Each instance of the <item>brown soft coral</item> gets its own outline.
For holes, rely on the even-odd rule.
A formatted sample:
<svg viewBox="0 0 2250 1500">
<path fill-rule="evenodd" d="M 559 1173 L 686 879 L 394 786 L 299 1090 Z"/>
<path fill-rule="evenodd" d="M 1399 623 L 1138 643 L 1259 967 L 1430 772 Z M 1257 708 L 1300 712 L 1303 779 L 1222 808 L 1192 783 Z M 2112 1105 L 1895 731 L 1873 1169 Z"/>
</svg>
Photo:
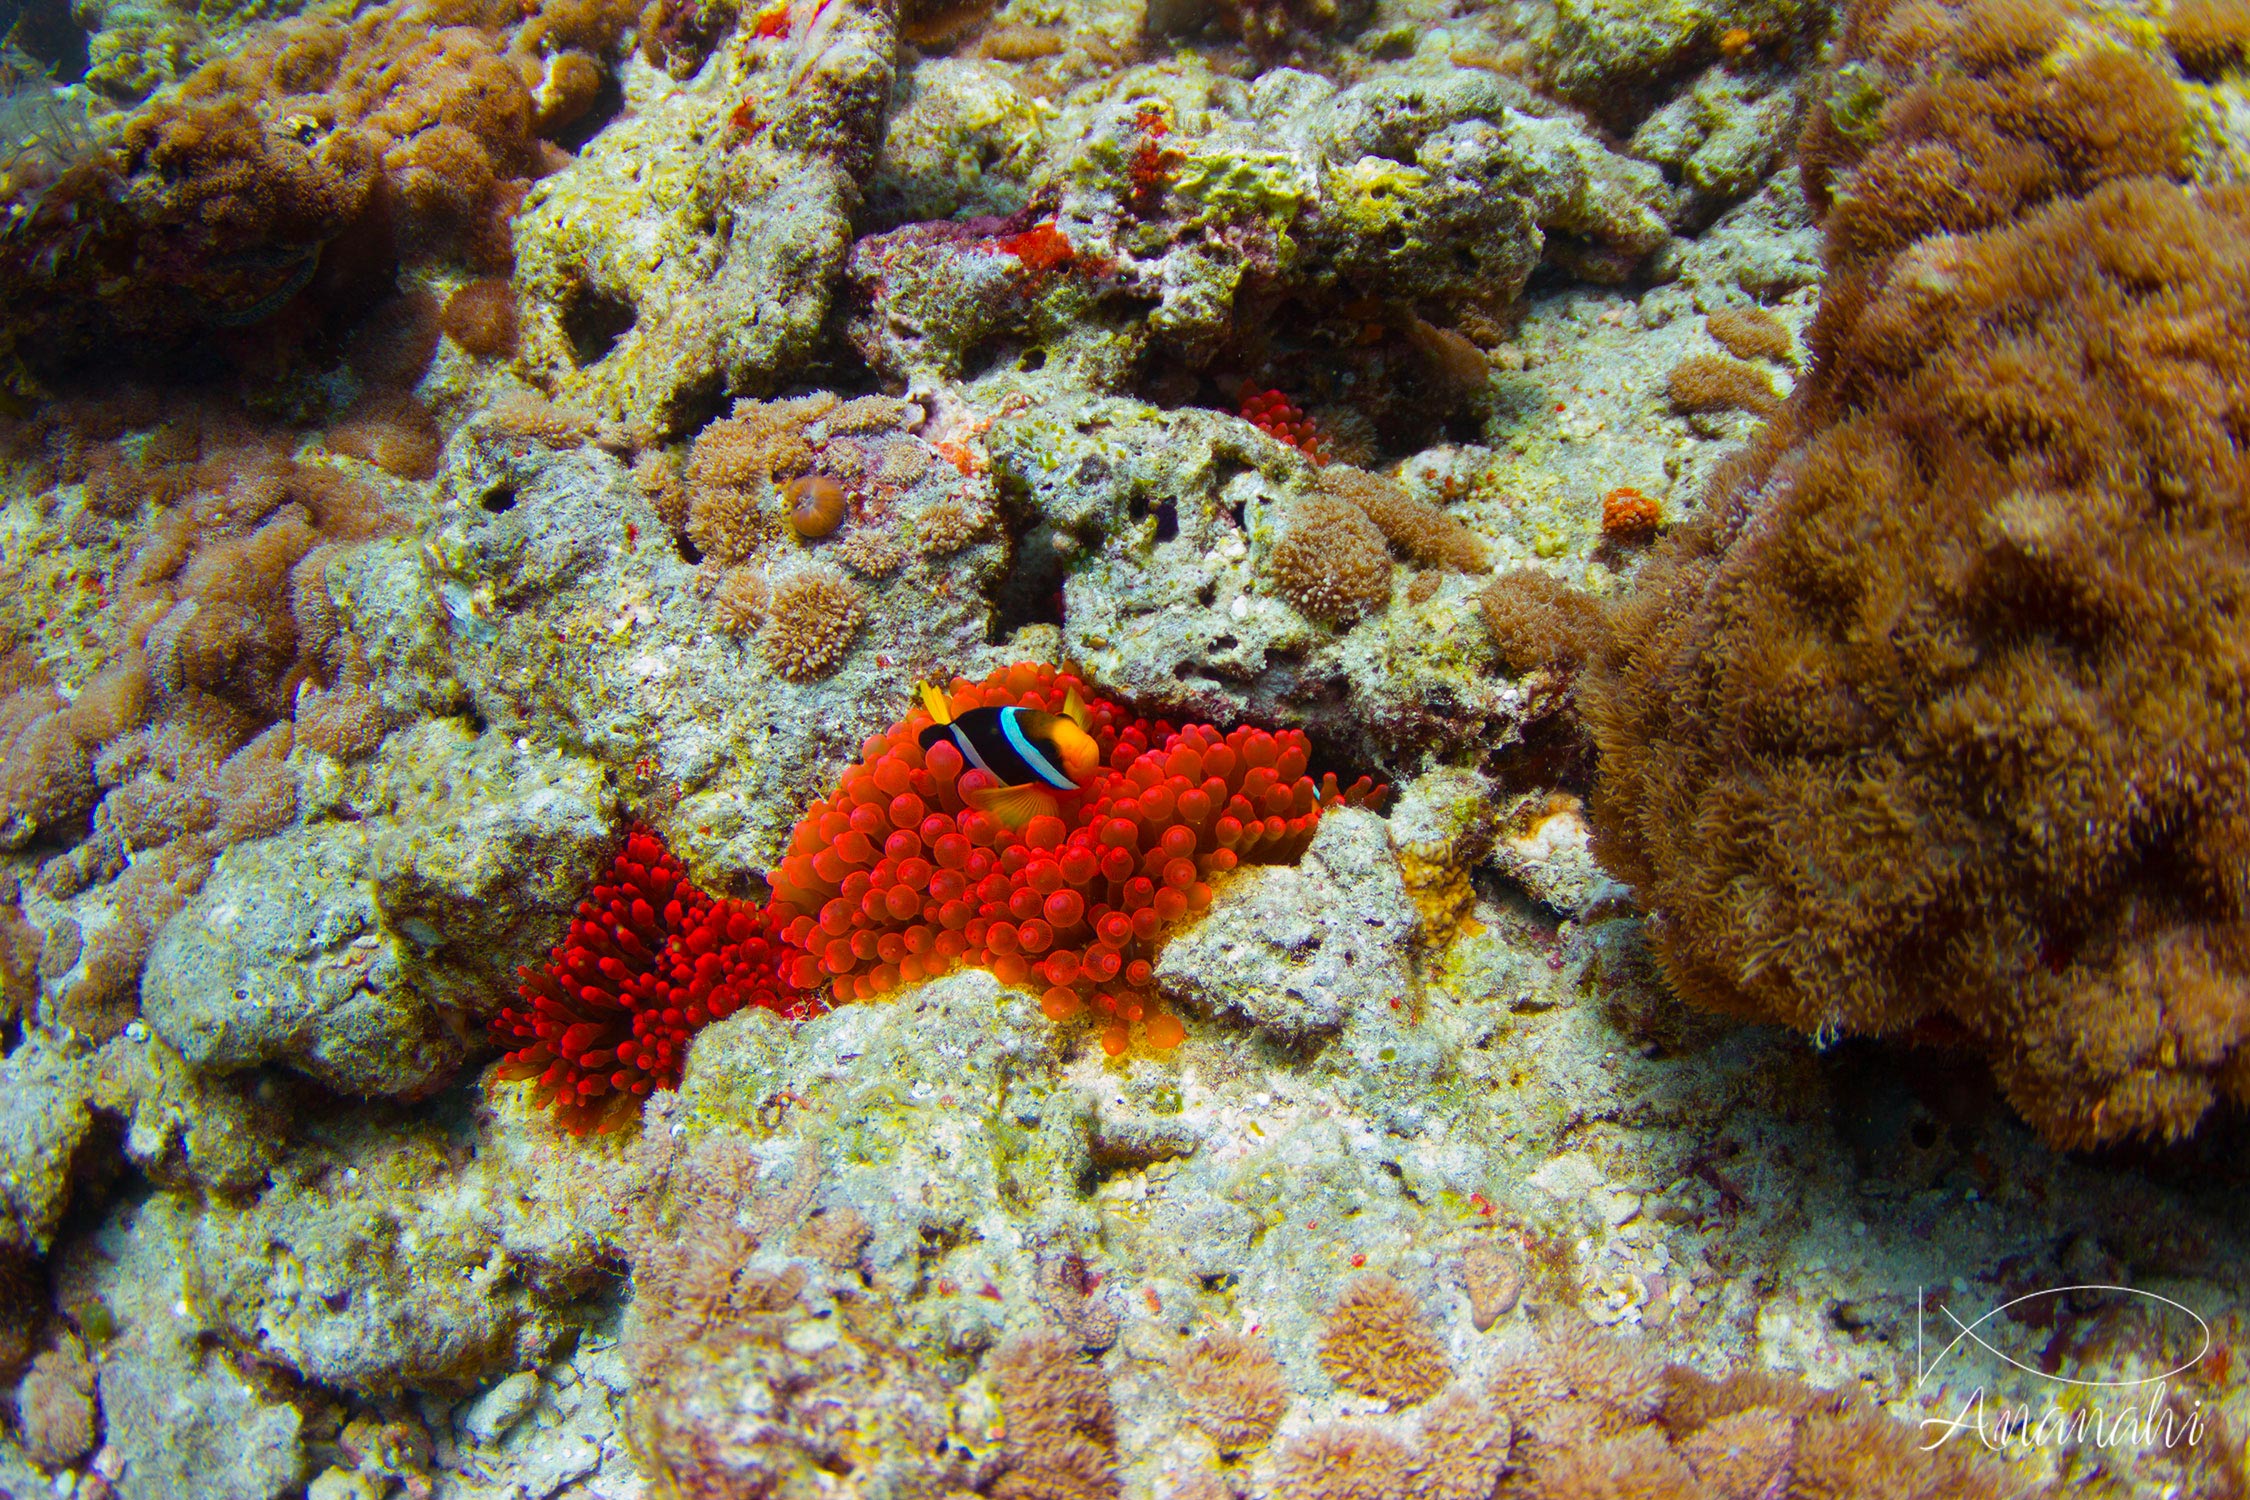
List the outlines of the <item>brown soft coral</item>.
<svg viewBox="0 0 2250 1500">
<path fill-rule="evenodd" d="M 519 324 L 513 287 L 504 279 L 487 277 L 473 280 L 456 289 L 443 305 L 442 328 L 464 351 L 479 358 L 496 359 L 511 356 L 518 350 Z"/>
<path fill-rule="evenodd" d="M 866 617 L 864 596 L 847 578 L 831 569 L 815 567 L 802 570 L 773 585 L 758 646 L 769 666 L 793 682 L 809 682 L 829 675 L 848 654 Z"/>
<path fill-rule="evenodd" d="M 2250 69 L 2250 13 L 2236 0 L 2178 0 L 2163 23 L 2163 36 L 2184 69 L 2198 77 L 2214 81 L 2224 72 Z"/>
<path fill-rule="evenodd" d="M 93 763 L 93 746 L 74 732 L 65 701 L 49 687 L 29 687 L 0 700 L 0 847 L 14 848 L 41 836 L 54 836 L 78 824 L 93 805 L 97 793 Z"/>
<path fill-rule="evenodd" d="M 1497 1369 L 1490 1386 L 1493 1403 L 1513 1419 L 1512 1470 L 1501 1493 L 1526 1500 L 1602 1495 L 1759 1500 L 1997 1500 L 2008 1491 L 2004 1475 L 1955 1446 L 1928 1449 L 1916 1429 L 1860 1405 L 1853 1393 L 1820 1391 L 1785 1377 L 1750 1370 L 1719 1380 L 1679 1365 L 1657 1367 L 1634 1345 L 1563 1314 L 1547 1319 L 1539 1346 Z"/>
<path fill-rule="evenodd" d="M 1512 675 L 1521 676 L 1540 669 L 1561 673 L 1574 672 L 1600 645 L 1604 623 L 1599 601 L 1553 576 L 1537 569 L 1515 569 L 1497 576 L 1481 597 L 1483 615 L 1501 665 Z"/>
<path fill-rule="evenodd" d="M 1357 505 L 1379 528 L 1388 542 L 1414 561 L 1432 567 L 1449 567 L 1465 573 L 1485 573 L 1490 567 L 1484 543 L 1462 522 L 1414 495 L 1397 481 L 1344 464 L 1332 464 L 1322 470 L 1317 480 L 1323 491 Z"/>
<path fill-rule="evenodd" d="M 1115 1414 L 1102 1371 L 1084 1358 L 1078 1341 L 1046 1330 L 1018 1336 L 997 1348 L 989 1363 L 1006 1423 L 1007 1445 L 979 1476 L 978 1491 L 994 1500 L 1106 1500 L 1120 1493 L 1115 1471 Z"/>
<path fill-rule="evenodd" d="M 408 393 L 373 392 L 352 405 L 326 433 L 323 441 L 332 452 L 368 461 L 397 478 L 423 480 L 435 475 L 442 440 L 434 415 L 424 403 Z"/>
<path fill-rule="evenodd" d="M 1324 1322 L 1319 1344 L 1319 1360 L 1332 1379 L 1349 1390 L 1404 1406 L 1421 1402 L 1443 1387 L 1449 1375 L 1449 1362 L 1413 1295 L 1389 1277 L 1370 1275 L 1357 1278 L 1344 1291 Z"/>
<path fill-rule="evenodd" d="M 0 341 L 42 368 L 126 353 L 162 354 L 214 329 L 262 323 L 290 304 L 349 317 L 388 281 L 399 256 L 461 256 L 481 270 L 505 272 L 511 261 L 509 222 L 532 179 L 563 159 L 541 136 L 571 127 L 602 92 L 628 16 L 603 0 L 549 0 L 544 6 L 428 0 L 391 0 L 345 20 L 310 14 L 248 25 L 229 54 L 208 62 L 118 126 L 114 148 L 93 153 L 21 208 L 0 251 Z"/>
<path fill-rule="evenodd" d="M 1171 1365 L 1175 1387 L 1192 1420 L 1224 1451 L 1233 1452 L 1265 1441 L 1273 1435 L 1285 1410 L 1289 1395 L 1278 1364 L 1262 1339 L 1221 1330 L 1205 1334 L 1183 1348 Z"/>
<path fill-rule="evenodd" d="M 1347 626 L 1387 605 L 1391 592 L 1392 562 L 1383 533 L 1357 504 L 1318 492 L 1296 503 L 1269 557 L 1267 566 L 1276 587 L 1302 614 L 1333 625 Z"/>
<path fill-rule="evenodd" d="M 1889 109 L 1826 226 L 1832 274 L 1810 339 L 1820 358 L 1789 413 L 1715 483 L 1703 518 L 1660 552 L 1588 686 L 1602 764 L 1595 823 L 1603 857 L 1663 919 L 1650 932 L 1673 984 L 1700 1003 L 1822 1034 L 1894 1032 L 1927 1021 L 1985 1051 L 2010 1099 L 2057 1145 L 2187 1133 L 2220 1099 L 2250 1100 L 2250 687 L 2236 604 L 2250 586 L 2250 192 L 2175 184 L 2177 107 L 2153 62 L 2124 53 L 2046 68 L 2039 26 L 2021 20 L 1979 38 L 1973 90 L 1943 38 L 1914 59 L 1926 76 Z M 1897 168 L 1921 149 L 1992 154 L 2003 140 L 2022 146 L 2030 174 L 2006 190 L 1958 178 L 1966 206 L 1900 209 Z M 1847 34 L 1864 40 L 1882 10 L 1863 5 Z"/>
<path fill-rule="evenodd" d="M 1717 307 L 1706 315 L 1706 329 L 1715 340 L 1739 359 L 1761 358 L 1780 364 L 1790 364 L 1795 362 L 1794 341 L 1787 326 L 1770 312 L 1755 306 Z"/>
<path fill-rule="evenodd" d="M 811 471 L 814 454 L 803 429 L 836 406 L 833 395 L 774 402 L 738 401 L 730 417 L 708 424 L 694 439 L 687 467 L 687 534 L 703 555 L 723 564 L 742 561 L 780 533 L 781 502 L 775 486 Z"/>
<path fill-rule="evenodd" d="M 1759 368 L 1736 359 L 1698 354 L 1681 361 L 1669 374 L 1666 387 L 1673 406 L 1683 412 L 1699 414 L 1741 409 L 1763 415 L 1772 413 L 1779 404 L 1769 379 Z"/>
</svg>

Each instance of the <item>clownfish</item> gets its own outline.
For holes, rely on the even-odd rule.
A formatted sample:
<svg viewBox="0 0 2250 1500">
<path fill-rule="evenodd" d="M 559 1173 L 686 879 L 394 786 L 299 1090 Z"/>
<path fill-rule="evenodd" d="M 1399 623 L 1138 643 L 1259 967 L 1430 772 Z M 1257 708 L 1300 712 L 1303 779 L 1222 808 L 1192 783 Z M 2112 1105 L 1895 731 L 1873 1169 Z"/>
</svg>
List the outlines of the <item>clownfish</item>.
<svg viewBox="0 0 2250 1500">
<path fill-rule="evenodd" d="M 1013 707 L 972 709 L 955 718 L 944 694 L 926 684 L 916 684 L 923 703 L 935 722 L 920 732 L 919 743 L 925 750 L 949 739 L 969 766 L 991 775 L 1001 784 L 965 793 L 965 800 L 1007 828 L 1020 829 L 1035 816 L 1055 814 L 1059 808 L 1058 794 L 1077 792 L 1101 762 L 1100 750 L 1090 732 L 1092 719 L 1074 687 L 1069 691 L 1062 714 Z"/>
</svg>

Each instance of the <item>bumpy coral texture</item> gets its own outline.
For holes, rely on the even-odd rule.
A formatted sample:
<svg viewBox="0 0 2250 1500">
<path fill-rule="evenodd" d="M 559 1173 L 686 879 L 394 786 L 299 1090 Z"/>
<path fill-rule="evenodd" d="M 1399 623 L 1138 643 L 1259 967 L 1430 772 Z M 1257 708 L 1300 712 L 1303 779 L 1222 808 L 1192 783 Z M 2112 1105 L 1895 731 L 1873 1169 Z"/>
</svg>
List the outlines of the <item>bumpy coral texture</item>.
<svg viewBox="0 0 2250 1500">
<path fill-rule="evenodd" d="M 1261 1338 L 1216 1329 L 1184 1347 L 1171 1366 L 1175 1387 L 1192 1420 L 1225 1452 L 1236 1452 L 1272 1438 L 1286 1409 L 1288 1393 L 1279 1364 Z"/>
<path fill-rule="evenodd" d="M 1322 1365 L 1338 1384 L 1359 1394 L 1384 1399 L 1397 1408 L 1422 1402 L 1445 1386 L 1450 1363 L 1412 1294 L 1388 1276 L 1364 1276 L 1349 1284 L 1328 1315 L 1320 1337 L 1319 1354 Z"/>
<path fill-rule="evenodd" d="M 1295 504 L 1267 561 L 1275 586 L 1303 615 L 1332 625 L 1348 626 L 1389 603 L 1393 565 L 1383 533 L 1359 506 L 1327 494 L 1313 494 Z"/>
<path fill-rule="evenodd" d="M 73 524 L 94 536 L 153 505 L 136 549 L 106 581 L 105 596 L 120 627 L 107 660 L 64 707 L 58 693 L 13 656 L 0 667 L 0 845 L 45 844 L 37 884 L 58 899 L 116 878 L 112 920 L 89 939 L 83 963 L 46 1008 L 44 1018 L 100 1040 L 131 1022 L 137 1002 L 139 970 L 157 930 L 199 886 L 210 860 L 228 844 L 277 832 L 297 815 L 298 783 L 288 757 L 297 742 L 316 750 L 380 735 L 384 713 L 364 691 L 364 662 L 325 585 L 325 567 L 394 523 L 373 490 L 331 467 L 296 461 L 278 445 L 248 438 L 237 414 L 189 403 L 123 399 L 109 409 L 60 403 L 16 429 L 15 441 L 53 456 L 39 484 L 85 480 L 87 504 Z M 427 356 L 428 333 L 410 305 L 379 320 L 351 352 L 362 379 L 410 379 Z M 324 711 L 348 707 L 349 726 L 324 722 Z"/>
<path fill-rule="evenodd" d="M 521 6 L 502 0 L 395 0 L 346 20 L 308 15 L 250 26 L 230 55 L 209 62 L 125 121 L 110 144 L 22 203 L 0 258 L 0 338 L 37 363 L 163 346 L 212 327 L 259 323 L 296 300 L 350 306 L 351 294 L 381 284 L 398 254 L 456 253 L 480 269 L 507 271 L 512 255 L 510 220 L 532 178 L 551 168 L 560 155 L 541 138 L 563 129 L 592 99 L 631 12 L 627 6 L 564 0 Z"/>
<path fill-rule="evenodd" d="M 518 1001 L 493 1018 L 490 1035 L 509 1053 L 494 1073 L 495 1082 L 537 1080 L 536 1102 L 553 1104 L 560 1122 L 574 1134 L 607 1131 L 626 1121 L 650 1092 L 678 1085 L 688 1043 L 701 1027 L 751 1004 L 790 1014 L 802 1001 L 784 975 L 774 915 L 751 904 L 708 895 L 691 885 L 682 866 L 652 833 L 635 829 L 607 873 L 581 904 L 568 932 L 541 968 L 522 970 Z"/>
<path fill-rule="evenodd" d="M 1656 1365 L 1631 1343 L 1564 1320 L 1565 1315 L 1546 1320 L 1539 1346 L 1496 1370 L 1486 1392 L 1508 1429 L 1512 1464 L 1501 1493 L 1530 1500 L 1629 1495 L 1665 1500 L 1738 1495 L 1763 1500 L 1996 1500 L 2012 1491 L 2003 1474 L 1957 1445 L 1926 1446 L 1917 1430 L 1856 1402 L 1849 1391 L 1822 1391 L 1757 1370 L 1715 1379 L 1683 1365 Z M 1441 1424 L 1457 1445 L 1466 1435 L 1451 1421 Z"/>
<path fill-rule="evenodd" d="M 1043 1008 L 1056 1021 L 1089 1012 L 1104 1025 L 1103 1046 L 1113 1054 L 1126 1050 L 1136 1021 L 1151 1045 L 1166 1049 L 1184 1035 L 1177 1019 L 1164 1013 L 1152 982 L 1154 945 L 1167 928 L 1210 903 L 1210 879 L 1242 861 L 1292 862 L 1310 842 L 1322 807 L 1380 797 L 1365 777 L 1345 791 L 1330 774 L 1317 786 L 1306 773 L 1310 747 L 1301 732 L 1172 725 L 1135 719 L 1052 667 L 1025 662 L 949 689 L 952 712 L 1003 705 L 1059 711 L 1073 686 L 1085 696 L 1103 763 L 1082 791 L 1015 832 L 966 804 L 962 794 L 986 783 L 948 742 L 923 751 L 916 740 L 931 719 L 919 708 L 891 731 L 871 737 L 833 796 L 814 804 L 794 830 L 787 855 L 771 876 L 777 919 L 796 954 L 786 972 L 801 990 L 829 985 L 839 1001 L 870 998 L 965 963 L 990 968 L 1005 984 L 1043 986 Z"/>
<path fill-rule="evenodd" d="M 2048 5 L 1946 9 L 1861 3 L 1844 42 L 1893 94 L 1880 139 L 1809 138 L 1816 187 L 1845 173 L 1827 224 L 1831 277 L 1813 333 L 1810 385 L 1648 574 L 1589 686 L 1603 769 L 1596 811 L 1601 852 L 1656 913 L 1650 930 L 1668 975 L 1692 999 L 1818 1034 L 1922 1031 L 1985 1051 L 2010 1099 L 2056 1144 L 2185 1134 L 2221 1099 L 2250 1100 L 2250 677 L 2242 608 L 2250 578 L 2250 191 L 2177 184 L 2180 114 L 2168 62 L 2110 50 L 2049 62 L 2065 13 Z"/>
</svg>

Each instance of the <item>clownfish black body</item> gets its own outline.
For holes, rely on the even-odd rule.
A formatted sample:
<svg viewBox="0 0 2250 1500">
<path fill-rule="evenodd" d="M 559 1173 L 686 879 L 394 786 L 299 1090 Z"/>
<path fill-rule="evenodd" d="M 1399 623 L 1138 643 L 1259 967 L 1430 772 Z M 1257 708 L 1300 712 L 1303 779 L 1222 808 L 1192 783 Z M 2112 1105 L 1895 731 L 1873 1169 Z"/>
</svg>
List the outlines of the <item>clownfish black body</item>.
<svg viewBox="0 0 2250 1500">
<path fill-rule="evenodd" d="M 1020 828 L 1034 816 L 1057 811 L 1059 795 L 1082 791 L 1085 779 L 1099 766 L 1100 752 L 1089 731 L 1089 716 L 1073 689 L 1062 714 L 1011 707 L 979 707 L 954 716 L 942 693 L 924 685 L 918 689 L 934 721 L 919 734 L 919 744 L 926 750 L 942 741 L 953 743 L 968 766 L 990 775 L 1000 784 L 966 793 L 964 799 L 1009 828 Z"/>
</svg>

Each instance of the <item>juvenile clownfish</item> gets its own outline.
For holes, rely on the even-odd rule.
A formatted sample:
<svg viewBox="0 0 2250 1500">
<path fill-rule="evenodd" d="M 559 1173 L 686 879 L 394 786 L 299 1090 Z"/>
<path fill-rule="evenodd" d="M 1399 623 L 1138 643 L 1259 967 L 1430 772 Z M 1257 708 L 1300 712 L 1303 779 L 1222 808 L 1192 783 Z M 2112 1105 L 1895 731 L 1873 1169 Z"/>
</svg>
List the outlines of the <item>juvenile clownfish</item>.
<svg viewBox="0 0 2250 1500">
<path fill-rule="evenodd" d="M 1100 750 L 1091 734 L 1091 718 L 1075 688 L 1069 691 L 1062 714 L 1012 707 L 971 709 L 955 718 L 943 693 L 923 683 L 917 689 L 934 722 L 920 733 L 919 744 L 925 749 L 950 739 L 969 766 L 986 772 L 1001 784 L 965 793 L 965 800 L 1007 828 L 1020 829 L 1035 816 L 1056 814 L 1060 805 L 1057 794 L 1077 792 L 1101 762 Z"/>
</svg>

